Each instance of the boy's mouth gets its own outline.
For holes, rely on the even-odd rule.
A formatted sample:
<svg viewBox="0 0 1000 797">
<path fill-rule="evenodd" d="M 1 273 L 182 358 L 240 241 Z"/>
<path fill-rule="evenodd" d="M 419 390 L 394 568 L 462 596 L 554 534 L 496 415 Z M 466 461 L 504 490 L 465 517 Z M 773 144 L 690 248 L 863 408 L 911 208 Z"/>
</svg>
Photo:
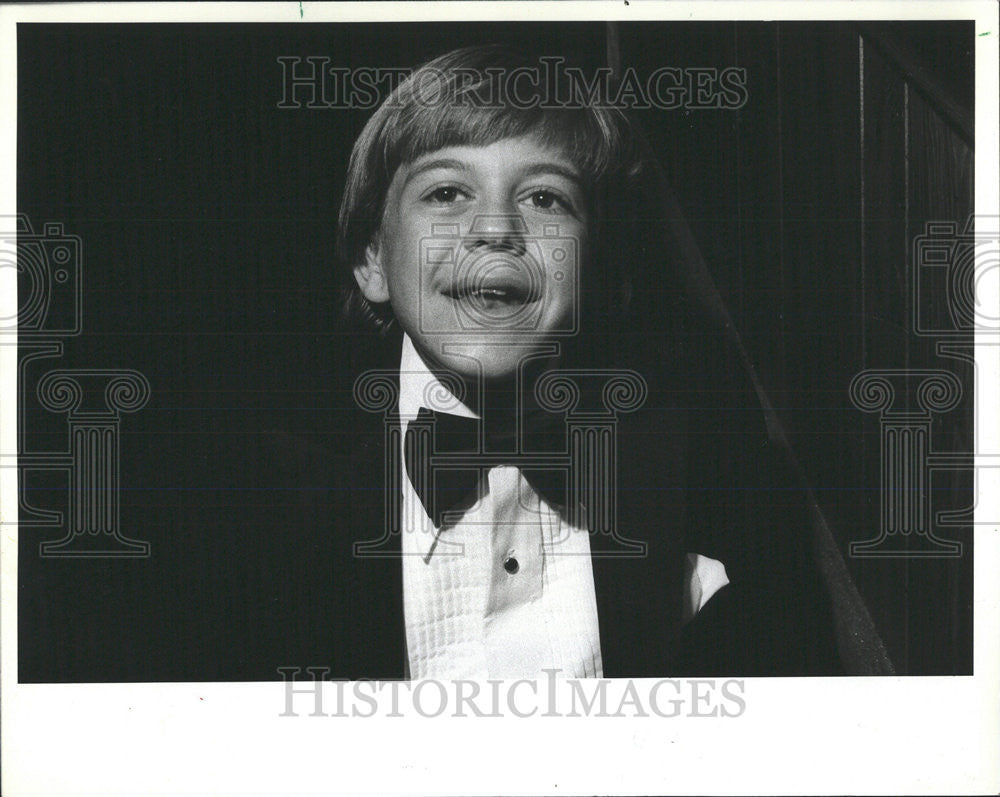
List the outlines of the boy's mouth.
<svg viewBox="0 0 1000 797">
<path fill-rule="evenodd" d="M 507 305 L 522 305 L 538 301 L 541 297 L 539 286 L 533 286 L 528 279 L 506 274 L 501 277 L 469 281 L 457 281 L 446 287 L 443 294 L 453 300 L 468 302 L 485 307 Z"/>
</svg>

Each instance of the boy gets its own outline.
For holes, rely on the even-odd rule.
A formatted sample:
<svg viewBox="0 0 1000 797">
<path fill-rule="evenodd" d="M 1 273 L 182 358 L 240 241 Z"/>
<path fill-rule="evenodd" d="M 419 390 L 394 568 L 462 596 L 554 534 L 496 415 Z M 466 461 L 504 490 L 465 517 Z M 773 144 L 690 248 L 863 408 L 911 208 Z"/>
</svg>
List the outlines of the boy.
<svg viewBox="0 0 1000 797">
<path fill-rule="evenodd" d="M 838 672 L 829 609 L 796 526 L 806 523 L 799 504 L 771 507 L 764 483 L 738 481 L 751 472 L 779 478 L 780 467 L 748 443 L 755 430 L 737 430 L 740 451 L 753 450 L 751 463 L 719 452 L 720 428 L 702 443 L 670 392 L 685 381 L 683 342 L 700 338 L 698 331 L 681 328 L 684 318 L 657 196 L 658 171 L 636 130 L 621 111 L 582 102 L 497 101 L 501 80 L 532 65 L 498 47 L 474 47 L 445 54 L 413 73 L 369 120 L 353 148 L 340 217 L 339 243 L 348 315 L 378 330 L 378 345 L 359 354 L 360 366 L 384 365 L 354 384 L 358 403 L 385 424 L 382 435 L 359 424 L 344 462 L 349 503 L 338 534 L 354 535 L 353 560 L 338 592 L 350 619 L 335 637 L 338 674 L 354 677 L 534 677 L 551 668 L 575 677 Z M 619 469 L 612 447 L 597 461 L 592 447 L 565 468 L 567 405 L 543 393 L 561 373 L 585 403 L 606 386 L 609 365 L 639 394 L 649 389 L 649 412 L 611 422 L 623 455 Z M 719 498 L 711 486 L 731 477 L 743 488 L 736 499 Z M 567 487 L 597 469 L 603 480 L 588 493 Z M 605 419 L 612 407 L 597 403 L 587 408 Z M 553 93 L 573 98 L 572 84 Z"/>
</svg>

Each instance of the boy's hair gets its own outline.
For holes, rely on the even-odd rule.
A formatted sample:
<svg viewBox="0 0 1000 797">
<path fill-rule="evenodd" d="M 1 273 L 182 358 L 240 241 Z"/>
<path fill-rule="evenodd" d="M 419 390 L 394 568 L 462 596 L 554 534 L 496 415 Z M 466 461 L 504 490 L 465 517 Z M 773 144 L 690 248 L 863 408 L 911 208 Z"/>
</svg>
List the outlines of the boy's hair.
<svg viewBox="0 0 1000 797">
<path fill-rule="evenodd" d="M 649 267 L 649 230 L 662 224 L 661 207 L 650 195 L 659 178 L 658 168 L 634 122 L 617 108 L 582 101 L 581 93 L 566 71 L 558 69 L 554 93 L 565 107 L 553 107 L 552 99 L 536 93 L 536 102 L 497 102 L 506 89 L 502 84 L 515 70 L 540 69 L 541 63 L 502 45 L 485 45 L 459 49 L 440 56 L 416 70 L 400 84 L 370 118 L 356 141 L 350 159 L 339 217 L 337 248 L 345 318 L 360 320 L 385 332 L 394 318 L 388 306 L 372 306 L 359 292 L 352 270 L 364 262 L 366 248 L 374 242 L 381 223 L 387 191 L 397 169 L 423 155 L 450 146 L 484 146 L 509 138 L 530 136 L 563 152 L 581 170 L 590 211 L 590 263 L 597 263 L 600 271 L 584 278 L 584 306 L 591 300 L 590 315 L 620 316 L 634 291 L 633 282 L 636 267 Z M 564 99 L 578 97 L 581 101 L 566 103 Z"/>
</svg>

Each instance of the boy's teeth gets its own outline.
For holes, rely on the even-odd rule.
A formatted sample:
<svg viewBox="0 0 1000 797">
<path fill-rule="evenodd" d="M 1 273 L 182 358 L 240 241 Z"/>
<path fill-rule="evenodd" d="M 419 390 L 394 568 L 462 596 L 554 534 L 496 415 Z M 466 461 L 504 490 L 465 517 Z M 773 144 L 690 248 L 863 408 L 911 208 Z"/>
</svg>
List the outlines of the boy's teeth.
<svg viewBox="0 0 1000 797">
<path fill-rule="evenodd" d="M 465 291 L 464 294 L 468 296 L 486 299 L 501 299 L 509 297 L 513 294 L 509 289 L 500 287 L 476 287 Z"/>
<path fill-rule="evenodd" d="M 501 301 L 505 302 L 526 301 L 530 299 L 527 293 L 516 286 L 498 286 L 471 286 L 458 288 L 449 294 L 455 299 L 470 298 L 481 301 Z"/>
</svg>

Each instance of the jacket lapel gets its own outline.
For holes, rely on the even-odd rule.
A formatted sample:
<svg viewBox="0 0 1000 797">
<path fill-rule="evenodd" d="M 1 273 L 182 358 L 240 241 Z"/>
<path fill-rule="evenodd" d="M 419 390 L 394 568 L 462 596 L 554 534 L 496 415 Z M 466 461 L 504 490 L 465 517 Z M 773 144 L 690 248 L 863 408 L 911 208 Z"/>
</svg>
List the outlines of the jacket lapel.
<svg viewBox="0 0 1000 797">
<path fill-rule="evenodd" d="M 683 439 L 675 425 L 676 417 L 668 414 L 638 413 L 624 417 L 619 427 L 618 520 L 616 537 L 604 535 L 591 535 L 592 558 L 605 677 L 649 677 L 666 675 L 677 644 L 681 616 L 684 560 L 683 527 L 686 514 L 683 484 Z M 643 552 L 631 552 L 619 537 L 643 545 Z"/>
</svg>

